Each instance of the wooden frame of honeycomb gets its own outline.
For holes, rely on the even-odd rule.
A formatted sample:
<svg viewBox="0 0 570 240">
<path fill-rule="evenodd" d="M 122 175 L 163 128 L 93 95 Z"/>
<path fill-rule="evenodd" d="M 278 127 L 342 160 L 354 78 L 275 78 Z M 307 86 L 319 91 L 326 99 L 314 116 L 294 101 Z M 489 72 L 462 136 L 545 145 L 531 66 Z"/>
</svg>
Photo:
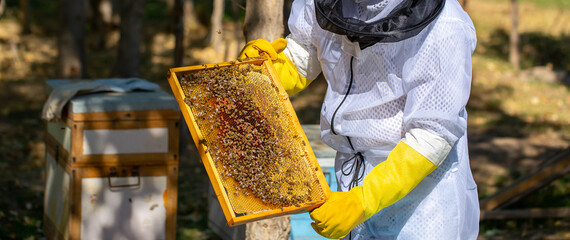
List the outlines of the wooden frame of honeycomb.
<svg viewBox="0 0 570 240">
<path fill-rule="evenodd" d="M 168 80 L 182 112 L 225 216 L 229 226 L 234 226 L 267 218 L 310 211 L 325 202 L 331 192 L 287 95 L 283 88 L 270 60 L 266 56 L 222 63 L 173 68 L 167 73 Z"/>
</svg>

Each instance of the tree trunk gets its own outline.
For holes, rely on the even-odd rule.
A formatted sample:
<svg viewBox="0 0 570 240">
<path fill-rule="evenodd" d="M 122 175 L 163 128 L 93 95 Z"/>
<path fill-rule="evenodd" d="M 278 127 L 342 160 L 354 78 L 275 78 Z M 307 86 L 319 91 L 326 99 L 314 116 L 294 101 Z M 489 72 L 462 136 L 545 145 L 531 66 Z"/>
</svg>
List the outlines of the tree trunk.
<svg viewBox="0 0 570 240">
<path fill-rule="evenodd" d="M 60 29 L 58 39 L 58 54 L 57 75 L 64 78 L 82 78 L 86 77 L 85 64 L 85 38 L 84 40 L 85 32 L 85 11 L 84 1 L 70 0 L 60 0 Z"/>
<path fill-rule="evenodd" d="M 123 0 L 110 0 L 111 2 L 111 23 L 112 23 L 114 27 L 120 26 L 121 16 L 120 17 L 121 7 L 121 1 Z"/>
<path fill-rule="evenodd" d="M 283 12 L 284 0 L 246 0 L 246 10 L 244 28 L 244 33 L 247 42 L 253 40 L 260 38 L 270 41 L 270 42 L 278 38 L 283 36 L 284 27 L 283 20 Z"/>
<path fill-rule="evenodd" d="M 6 7 L 6 0 L 0 0 L 0 20 L 4 14 Z"/>
<path fill-rule="evenodd" d="M 120 36 L 118 54 L 118 60 L 115 67 L 115 75 L 119 77 L 139 77 L 140 57 L 141 35 L 142 34 L 143 0 L 120 0 Z"/>
<path fill-rule="evenodd" d="M 211 18 L 211 24 L 209 36 L 210 38 L 209 45 L 218 51 L 221 43 L 223 39 L 222 36 L 222 24 L 224 8 L 224 0 L 213 0 L 214 5 L 213 6 L 213 12 Z"/>
<path fill-rule="evenodd" d="M 90 0 L 90 3 L 92 11 L 91 25 L 93 29 L 93 31 L 97 33 L 95 37 L 96 38 L 94 42 L 95 48 L 99 50 L 104 49 L 106 45 L 107 33 L 107 25 L 110 21 L 110 13 L 111 15 L 110 3 L 109 1 L 99 0 Z"/>
<path fill-rule="evenodd" d="M 20 12 L 19 14 L 22 21 L 22 34 L 30 34 L 31 32 L 31 16 L 29 0 L 20 0 L 19 2 L 20 8 Z"/>
<path fill-rule="evenodd" d="M 512 23 L 510 35 L 510 43 L 509 60 L 510 62 L 516 70 L 520 70 L 520 66 L 519 43 L 518 20 L 518 1 L 516 0 L 511 0 L 511 4 L 512 12 L 511 14 L 512 18 Z"/>
<path fill-rule="evenodd" d="M 195 13 L 193 0 L 184 0 L 184 16 L 185 30 L 187 33 L 198 28 L 199 23 Z"/>
<path fill-rule="evenodd" d="M 240 15 L 239 4 L 237 0 L 233 0 L 231 5 L 233 21 L 234 25 L 234 37 L 236 41 L 236 45 L 235 52 L 230 56 L 238 56 L 241 50 L 242 46 L 241 42 L 243 38 L 243 32 L 241 29 L 242 27 L 240 23 Z M 228 48 L 228 52 L 230 51 Z"/>
<path fill-rule="evenodd" d="M 173 11 L 173 15 L 174 21 L 173 28 L 175 37 L 174 60 L 174 66 L 177 67 L 182 66 L 184 61 L 184 38 L 185 40 L 184 31 L 184 0 L 175 0 Z"/>
<path fill-rule="evenodd" d="M 254 40 L 260 38 L 270 41 L 270 42 L 278 38 L 283 37 L 284 26 L 283 21 L 284 0 L 246 0 L 246 10 L 244 28 L 244 34 L 247 41 Z M 268 219 L 246 224 L 246 240 L 277 239 L 281 239 L 285 240 L 289 238 L 291 228 L 289 215 L 280 217 Z"/>
</svg>

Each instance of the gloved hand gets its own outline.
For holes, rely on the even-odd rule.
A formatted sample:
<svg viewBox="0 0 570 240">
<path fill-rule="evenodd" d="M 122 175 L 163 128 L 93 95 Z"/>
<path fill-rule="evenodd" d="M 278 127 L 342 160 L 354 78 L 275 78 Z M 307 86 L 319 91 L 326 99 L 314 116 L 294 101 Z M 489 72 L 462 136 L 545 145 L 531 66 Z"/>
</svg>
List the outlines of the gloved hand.
<svg viewBox="0 0 570 240">
<path fill-rule="evenodd" d="M 315 231 L 324 237 L 337 239 L 345 236 L 358 225 L 365 221 L 385 207 L 389 206 L 405 196 L 445 159 L 451 148 L 446 141 L 438 137 L 440 142 L 436 143 L 439 152 L 434 154 L 429 153 L 430 159 L 418 152 L 408 144 L 417 145 L 416 139 L 409 141 L 404 140 L 399 142 L 389 155 L 386 161 L 379 164 L 364 178 L 362 186 L 355 187 L 347 192 L 333 192 L 330 197 L 324 204 L 309 213 L 314 222 L 311 224 Z M 419 147 L 419 149 L 425 150 L 426 148 Z M 407 137 L 413 136 L 406 134 Z"/>
<path fill-rule="evenodd" d="M 272 43 L 262 39 L 253 40 L 247 43 L 240 54 L 239 58 L 258 57 L 265 54 L 272 60 L 274 68 L 284 88 L 289 95 L 295 94 L 308 86 L 312 81 L 307 79 L 299 74 L 295 65 L 283 52 L 287 44 L 286 40 L 282 38 L 278 38 Z"/>
</svg>

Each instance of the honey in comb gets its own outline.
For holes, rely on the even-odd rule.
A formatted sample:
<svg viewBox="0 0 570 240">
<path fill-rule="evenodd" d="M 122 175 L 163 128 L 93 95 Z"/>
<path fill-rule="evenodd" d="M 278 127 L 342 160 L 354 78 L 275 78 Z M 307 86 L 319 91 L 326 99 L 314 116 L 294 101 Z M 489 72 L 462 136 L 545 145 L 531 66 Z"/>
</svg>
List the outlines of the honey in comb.
<svg viewBox="0 0 570 240">
<path fill-rule="evenodd" d="M 283 139 L 296 138 L 287 135 L 295 134 L 278 127 L 288 123 L 281 115 L 286 114 L 270 96 L 278 89 L 263 73 L 259 66 L 248 64 L 221 67 L 216 66 L 193 72 L 181 73 L 180 84 L 185 96 L 185 102 L 191 109 L 197 124 L 206 139 L 200 140 L 206 147 L 211 156 L 228 192 L 235 196 L 255 197 L 267 205 L 278 207 L 297 206 L 302 203 L 317 200 L 312 198 L 312 181 L 317 181 L 311 168 L 303 167 L 301 159 L 304 153 L 299 151 L 300 148 L 294 145 L 303 143 L 296 141 L 283 142 Z M 234 181 L 237 183 L 228 189 L 228 184 Z"/>
</svg>

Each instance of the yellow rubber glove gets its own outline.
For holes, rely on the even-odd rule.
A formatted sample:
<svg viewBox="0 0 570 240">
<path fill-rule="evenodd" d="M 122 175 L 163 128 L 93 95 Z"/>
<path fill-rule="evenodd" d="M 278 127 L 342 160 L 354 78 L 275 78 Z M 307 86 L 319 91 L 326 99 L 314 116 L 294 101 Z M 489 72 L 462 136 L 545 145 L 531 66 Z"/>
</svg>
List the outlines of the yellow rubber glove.
<svg viewBox="0 0 570 240">
<path fill-rule="evenodd" d="M 313 81 L 307 79 L 299 74 L 295 65 L 283 52 L 287 44 L 286 40 L 282 38 L 278 38 L 272 43 L 262 39 L 253 40 L 247 43 L 240 54 L 239 58 L 245 58 L 258 57 L 265 54 L 272 60 L 274 68 L 284 88 L 289 95 L 295 94 L 308 86 Z"/>
<path fill-rule="evenodd" d="M 345 236 L 358 225 L 365 221 L 385 207 L 389 206 L 402 198 L 406 195 L 425 177 L 434 170 L 437 166 L 421 154 L 405 143 L 400 141 L 388 156 L 387 160 L 379 164 L 364 178 L 362 186 L 355 187 L 347 192 L 333 192 L 328 200 L 321 206 L 313 210 L 310 215 L 314 222 L 311 224 L 315 231 L 324 237 L 338 239 Z"/>
</svg>

